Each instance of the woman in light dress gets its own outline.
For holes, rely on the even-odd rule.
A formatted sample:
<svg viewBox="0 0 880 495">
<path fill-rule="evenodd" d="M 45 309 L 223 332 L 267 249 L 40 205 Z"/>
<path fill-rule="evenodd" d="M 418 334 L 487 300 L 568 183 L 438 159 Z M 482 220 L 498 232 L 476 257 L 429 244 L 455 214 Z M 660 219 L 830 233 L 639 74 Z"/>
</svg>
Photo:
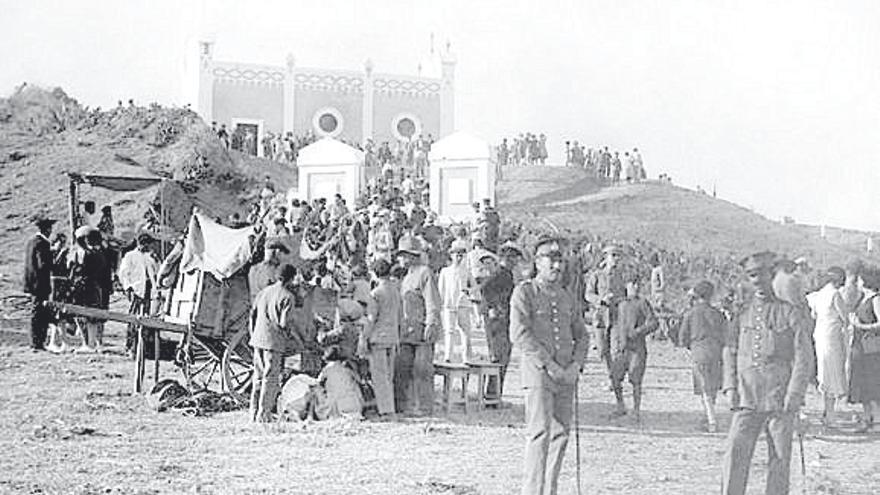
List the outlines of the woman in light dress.
<svg viewBox="0 0 880 495">
<path fill-rule="evenodd" d="M 814 337 L 816 354 L 818 389 L 824 396 L 825 406 L 823 422 L 827 424 L 833 415 L 837 399 L 844 396 L 847 391 L 845 364 L 846 349 L 845 332 L 847 321 L 847 314 L 844 302 L 839 290 L 845 283 L 845 271 L 839 267 L 830 267 L 825 275 L 825 283 L 821 289 L 808 295 L 807 299 L 815 322 Z"/>
</svg>

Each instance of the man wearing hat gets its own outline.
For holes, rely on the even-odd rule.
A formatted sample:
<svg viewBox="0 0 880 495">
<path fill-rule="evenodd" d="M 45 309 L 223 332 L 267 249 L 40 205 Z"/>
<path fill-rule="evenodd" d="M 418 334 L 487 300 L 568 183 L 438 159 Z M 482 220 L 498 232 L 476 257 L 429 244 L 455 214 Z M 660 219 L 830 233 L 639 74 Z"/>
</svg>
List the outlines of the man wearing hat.
<svg viewBox="0 0 880 495">
<path fill-rule="evenodd" d="M 49 240 L 55 220 L 42 217 L 36 217 L 32 220 L 39 231 L 26 243 L 24 287 L 25 292 L 31 295 L 31 321 L 30 326 L 31 346 L 32 350 L 44 350 L 48 327 L 52 320 L 52 311 L 42 303 L 49 300 L 52 291 L 51 284 L 51 273 L 53 262 Z"/>
<path fill-rule="evenodd" d="M 625 282 L 623 269 L 620 264 L 621 251 L 615 246 L 608 246 L 603 249 L 604 259 L 597 269 L 591 273 L 587 282 L 584 297 L 593 309 L 595 313 L 595 321 L 596 345 L 600 355 L 605 361 L 607 370 L 611 373 L 610 338 L 611 329 L 616 322 L 619 302 L 625 297 Z"/>
<path fill-rule="evenodd" d="M 766 494 L 783 495 L 789 493 L 789 471 L 794 420 L 804 400 L 805 390 L 813 370 L 814 358 L 810 324 L 804 314 L 792 305 L 777 298 L 774 294 L 772 284 L 774 253 L 762 252 L 746 258 L 742 263 L 748 283 L 755 293 L 732 325 L 724 351 L 723 378 L 723 390 L 730 399 L 734 412 L 728 437 L 728 443 L 723 462 L 723 482 L 722 493 L 726 495 L 741 495 L 745 493 L 752 455 L 759 435 L 765 431 L 768 444 Z"/>
<path fill-rule="evenodd" d="M 248 273 L 249 290 L 252 302 L 261 290 L 276 282 L 281 260 L 280 259 L 280 253 L 289 254 L 289 250 L 280 240 L 271 240 L 266 243 L 264 250 L 264 260 L 252 266 Z"/>
<path fill-rule="evenodd" d="M 407 235 L 400 238 L 397 253 L 398 262 L 407 270 L 401 281 L 400 288 L 403 310 L 401 323 L 400 348 L 397 359 L 395 387 L 395 399 L 397 403 L 397 411 L 421 414 L 431 414 L 433 410 L 434 383 L 434 371 L 433 367 L 434 345 L 440 332 L 440 316 L 441 302 L 437 284 L 430 269 L 421 262 L 422 249 L 415 237 Z"/>
<path fill-rule="evenodd" d="M 692 374 L 695 395 L 700 396 L 706 415 L 708 433 L 714 433 L 718 430 L 715 412 L 715 405 L 717 394 L 721 387 L 722 365 L 722 350 L 728 330 L 727 321 L 721 311 L 711 305 L 715 285 L 706 280 L 701 280 L 688 292 L 693 301 L 692 306 L 683 316 L 676 340 L 678 345 L 688 350 L 693 364 Z"/>
<path fill-rule="evenodd" d="M 513 290 L 510 305 L 511 335 L 522 351 L 522 371 L 528 439 L 526 444 L 523 495 L 556 494 L 558 478 L 567 444 L 572 414 L 573 400 L 577 379 L 586 357 L 588 346 L 588 339 L 582 317 L 570 293 L 560 283 L 564 260 L 559 241 L 553 238 L 542 238 L 537 242 L 534 255 L 536 270 L 535 278 L 519 283 Z"/>
</svg>

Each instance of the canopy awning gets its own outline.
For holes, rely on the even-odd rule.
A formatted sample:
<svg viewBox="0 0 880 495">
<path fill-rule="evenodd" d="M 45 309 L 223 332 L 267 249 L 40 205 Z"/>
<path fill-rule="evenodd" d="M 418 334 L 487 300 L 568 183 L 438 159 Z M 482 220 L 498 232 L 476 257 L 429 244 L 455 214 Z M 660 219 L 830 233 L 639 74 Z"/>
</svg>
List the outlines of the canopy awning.
<svg viewBox="0 0 880 495">
<path fill-rule="evenodd" d="M 136 177 L 116 176 L 72 173 L 67 174 L 73 180 L 79 183 L 84 183 L 95 187 L 99 187 L 115 191 L 139 191 L 156 185 L 162 182 L 162 178 L 154 177 Z"/>
</svg>

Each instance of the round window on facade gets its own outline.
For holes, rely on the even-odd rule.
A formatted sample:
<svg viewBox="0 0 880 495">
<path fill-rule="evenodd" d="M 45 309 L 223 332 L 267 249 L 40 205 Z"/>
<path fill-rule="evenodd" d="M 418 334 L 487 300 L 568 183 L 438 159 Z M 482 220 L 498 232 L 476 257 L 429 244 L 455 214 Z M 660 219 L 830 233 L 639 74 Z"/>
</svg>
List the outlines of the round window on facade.
<svg viewBox="0 0 880 495">
<path fill-rule="evenodd" d="M 344 125 L 344 120 L 341 113 L 335 108 L 327 107 L 319 110 L 313 115 L 313 130 L 317 135 L 322 136 L 336 137 L 342 132 Z"/>
<path fill-rule="evenodd" d="M 404 140 L 416 139 L 421 132 L 421 124 L 419 120 L 414 114 L 404 113 L 395 117 L 392 121 L 392 133 L 397 139 Z"/>
</svg>

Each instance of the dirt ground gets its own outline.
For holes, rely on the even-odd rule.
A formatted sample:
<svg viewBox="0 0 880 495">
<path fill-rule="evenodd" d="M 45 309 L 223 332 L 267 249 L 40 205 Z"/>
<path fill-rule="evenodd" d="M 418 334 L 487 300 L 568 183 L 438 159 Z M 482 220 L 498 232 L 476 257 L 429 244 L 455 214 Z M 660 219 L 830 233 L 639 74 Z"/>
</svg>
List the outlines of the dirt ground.
<svg viewBox="0 0 880 495">
<path fill-rule="evenodd" d="M 0 493 L 98 494 L 211 493 L 371 494 L 507 494 L 519 492 L 524 439 L 522 398 L 517 370 L 511 371 L 505 408 L 466 415 L 459 409 L 449 416 L 382 422 L 283 423 L 266 427 L 248 424 L 244 410 L 207 417 L 189 417 L 176 412 L 155 413 L 145 397 L 132 394 L 133 364 L 121 355 L 123 327 L 108 324 L 109 353 L 98 355 L 33 353 L 26 348 L 26 320 L 1 319 L 0 330 Z M 636 427 L 631 419 L 609 420 L 612 399 L 600 364 L 593 354 L 580 383 L 579 424 L 583 494 L 705 494 L 718 492 L 725 435 L 701 432 L 702 411 L 691 391 L 689 367 L 682 353 L 665 342 L 651 342 L 642 428 Z M 807 479 L 805 488 L 796 445 L 792 465 L 792 494 L 875 494 L 880 492 L 880 430 L 858 436 L 843 428 L 823 433 L 816 427 L 820 398 L 811 390 L 807 409 L 813 424 L 805 442 Z M 562 474 L 560 494 L 575 493 L 575 442 L 572 434 Z M 762 493 L 766 448 L 761 440 L 753 462 L 750 493 Z M 181 377 L 171 363 L 163 363 L 164 376 Z M 842 416 L 848 424 L 853 409 L 847 405 Z M 729 424 L 730 413 L 721 413 L 722 429 Z"/>
</svg>

